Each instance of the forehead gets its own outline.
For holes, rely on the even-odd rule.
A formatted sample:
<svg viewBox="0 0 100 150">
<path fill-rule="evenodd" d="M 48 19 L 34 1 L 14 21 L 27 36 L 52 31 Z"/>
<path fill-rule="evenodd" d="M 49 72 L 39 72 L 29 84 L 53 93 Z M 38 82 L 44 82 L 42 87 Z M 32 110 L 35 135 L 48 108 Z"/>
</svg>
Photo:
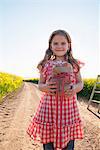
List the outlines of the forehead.
<svg viewBox="0 0 100 150">
<path fill-rule="evenodd" d="M 67 42 L 67 40 L 65 36 L 61 35 L 55 35 L 52 40 L 52 42 L 55 41 L 63 41 Z"/>
</svg>

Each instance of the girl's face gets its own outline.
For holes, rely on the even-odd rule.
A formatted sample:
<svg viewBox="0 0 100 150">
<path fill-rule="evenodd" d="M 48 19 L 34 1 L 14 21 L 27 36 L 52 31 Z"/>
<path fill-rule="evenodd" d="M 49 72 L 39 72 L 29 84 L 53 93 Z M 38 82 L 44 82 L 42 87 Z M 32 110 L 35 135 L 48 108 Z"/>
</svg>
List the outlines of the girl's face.
<svg viewBox="0 0 100 150">
<path fill-rule="evenodd" d="M 66 38 L 62 35 L 55 35 L 52 40 L 50 47 L 54 54 L 59 57 L 64 56 L 69 48 L 70 45 L 69 44 Z"/>
</svg>

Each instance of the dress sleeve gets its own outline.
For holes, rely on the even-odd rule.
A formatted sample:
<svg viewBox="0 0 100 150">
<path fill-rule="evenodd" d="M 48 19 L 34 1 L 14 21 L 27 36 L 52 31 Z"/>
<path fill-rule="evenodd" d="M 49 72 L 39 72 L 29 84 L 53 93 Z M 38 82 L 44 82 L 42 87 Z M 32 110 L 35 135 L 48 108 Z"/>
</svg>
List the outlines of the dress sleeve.
<svg viewBox="0 0 100 150">
<path fill-rule="evenodd" d="M 77 63 L 78 63 L 80 70 L 85 64 L 85 63 L 77 59 Z M 74 73 L 78 72 L 77 71 L 77 68 L 75 66 L 73 69 Z"/>
<path fill-rule="evenodd" d="M 81 69 L 85 64 L 85 63 L 79 60 L 77 60 L 78 63 Z"/>
<path fill-rule="evenodd" d="M 45 79 L 46 77 L 47 79 L 48 71 L 48 63 L 46 63 L 43 68 L 42 67 L 41 73 Z"/>
</svg>

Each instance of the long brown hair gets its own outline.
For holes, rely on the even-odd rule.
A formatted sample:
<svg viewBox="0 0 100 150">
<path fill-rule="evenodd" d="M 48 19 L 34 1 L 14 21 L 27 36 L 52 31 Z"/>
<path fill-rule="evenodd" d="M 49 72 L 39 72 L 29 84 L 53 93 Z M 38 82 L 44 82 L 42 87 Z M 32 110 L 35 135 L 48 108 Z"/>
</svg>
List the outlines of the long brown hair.
<svg viewBox="0 0 100 150">
<path fill-rule="evenodd" d="M 64 36 L 67 40 L 70 46 L 65 55 L 64 54 L 65 60 L 67 60 L 70 64 L 71 62 L 71 64 L 76 71 L 77 73 L 80 69 L 80 67 L 77 60 L 73 57 L 72 53 L 71 40 L 70 36 L 69 35 L 66 31 L 62 30 L 58 30 L 54 31 L 51 35 L 49 39 L 49 44 L 48 48 L 45 53 L 45 55 L 43 59 L 44 60 L 41 60 L 37 66 L 37 67 L 40 71 L 40 68 L 43 68 L 45 63 L 49 60 L 51 59 L 55 60 L 53 59 L 56 59 L 56 55 L 54 55 L 50 47 L 53 39 L 55 35 L 60 35 Z"/>
</svg>

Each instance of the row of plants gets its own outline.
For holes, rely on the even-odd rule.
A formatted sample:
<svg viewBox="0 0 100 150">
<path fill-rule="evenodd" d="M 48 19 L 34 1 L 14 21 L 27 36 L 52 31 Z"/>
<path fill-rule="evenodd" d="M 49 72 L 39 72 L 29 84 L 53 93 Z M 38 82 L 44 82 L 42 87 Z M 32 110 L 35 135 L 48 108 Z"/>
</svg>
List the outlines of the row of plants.
<svg viewBox="0 0 100 150">
<path fill-rule="evenodd" d="M 14 75 L 8 73 L 0 72 L 0 103 L 2 101 L 2 97 L 11 92 L 19 88 L 19 86 L 20 88 L 23 82 L 23 78 L 18 76 Z"/>
<path fill-rule="evenodd" d="M 23 79 L 24 82 L 32 82 L 30 83 L 38 84 L 39 79 L 37 78 L 31 78 L 27 79 Z"/>
<path fill-rule="evenodd" d="M 0 99 L 5 95 L 8 93 L 13 91 L 20 87 L 21 87 L 22 83 L 24 82 L 22 81 L 26 82 L 30 82 L 36 84 L 38 84 L 39 79 L 37 78 L 24 79 L 21 77 L 15 76 L 17 75 L 13 75 L 6 73 L 0 72 Z M 84 86 L 82 90 L 82 92 L 81 90 L 78 94 L 78 96 L 86 99 L 89 99 L 93 88 L 96 81 L 96 79 L 95 79 L 89 78 L 91 79 L 84 79 Z M 100 94 L 94 94 L 94 98 L 92 99 L 100 100 Z M 100 90 L 100 84 L 97 85 L 97 90 Z"/>
</svg>

